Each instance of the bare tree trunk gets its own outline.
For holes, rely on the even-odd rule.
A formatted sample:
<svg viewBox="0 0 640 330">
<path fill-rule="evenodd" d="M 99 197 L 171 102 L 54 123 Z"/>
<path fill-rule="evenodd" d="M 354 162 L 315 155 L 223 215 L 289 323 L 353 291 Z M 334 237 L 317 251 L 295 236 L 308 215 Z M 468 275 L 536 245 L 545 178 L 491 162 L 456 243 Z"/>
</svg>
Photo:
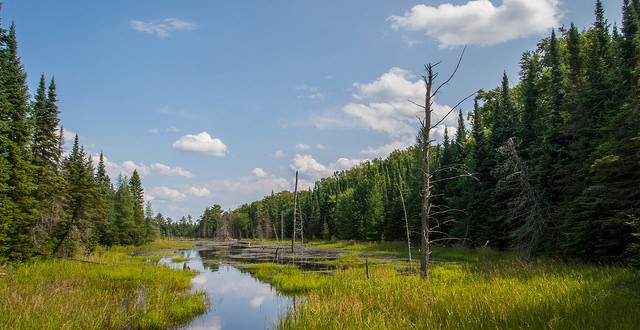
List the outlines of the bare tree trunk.
<svg viewBox="0 0 640 330">
<path fill-rule="evenodd" d="M 402 186 L 403 181 L 402 177 L 400 173 L 400 169 L 398 169 L 399 182 L 400 184 L 398 185 L 401 201 L 403 207 L 405 224 L 407 241 L 408 250 L 408 254 L 410 266 L 410 270 L 412 274 L 413 272 L 413 267 L 411 250 L 410 233 L 409 225 L 406 207 L 405 202 L 403 195 Z"/>
<path fill-rule="evenodd" d="M 298 176 L 298 171 L 296 171 L 295 176 L 294 200 L 293 218 L 292 233 L 292 237 L 291 252 L 294 253 L 294 249 L 296 233 L 296 220 L 297 200 L 297 196 Z"/>
<path fill-rule="evenodd" d="M 423 78 L 426 85 L 425 101 L 424 106 L 425 116 L 421 130 L 424 172 L 423 173 L 422 202 L 421 217 L 421 245 L 420 268 L 420 274 L 422 278 L 428 278 L 429 272 L 429 263 L 430 251 L 429 234 L 430 202 L 431 195 L 430 186 L 430 148 L 431 142 L 430 138 L 431 122 L 432 89 L 433 81 L 433 66 L 429 64 L 425 66 L 427 73 Z"/>
</svg>

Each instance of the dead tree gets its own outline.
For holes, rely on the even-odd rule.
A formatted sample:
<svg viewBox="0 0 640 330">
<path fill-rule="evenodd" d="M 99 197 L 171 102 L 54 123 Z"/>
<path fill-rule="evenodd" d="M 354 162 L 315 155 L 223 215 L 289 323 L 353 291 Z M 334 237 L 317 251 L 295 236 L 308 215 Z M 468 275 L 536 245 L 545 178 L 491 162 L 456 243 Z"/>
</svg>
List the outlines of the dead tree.
<svg viewBox="0 0 640 330">
<path fill-rule="evenodd" d="M 441 88 L 449 83 L 456 73 L 460 65 L 464 52 L 464 48 L 462 53 L 454 70 L 450 77 L 436 88 L 433 89 L 434 80 L 437 76 L 433 69 L 440 63 L 425 65 L 426 74 L 422 77 L 425 84 L 425 98 L 424 105 L 419 104 L 410 100 L 410 102 L 424 110 L 424 118 L 420 119 L 421 125 L 420 134 L 423 158 L 423 177 L 422 196 L 421 219 L 421 228 L 420 232 L 421 240 L 420 271 L 421 277 L 425 279 L 429 277 L 430 239 L 429 235 L 431 232 L 429 225 L 432 205 L 431 200 L 432 196 L 431 191 L 432 187 L 430 167 L 430 150 L 431 146 L 430 131 L 441 123 L 463 102 L 472 97 L 475 93 L 468 96 L 463 99 L 457 104 L 444 116 L 439 121 L 432 125 L 431 117 L 432 113 L 433 100 Z"/>
<path fill-rule="evenodd" d="M 402 186 L 403 180 L 399 170 L 398 172 L 399 182 L 398 186 L 399 192 L 400 197 L 404 213 L 404 216 L 406 232 L 408 250 L 408 254 L 410 267 L 410 272 L 413 273 L 413 266 L 411 250 L 410 234 L 410 230 L 409 225 L 407 213 L 405 202 L 403 194 Z"/>
<path fill-rule="evenodd" d="M 548 206 L 544 204 L 543 200 L 539 192 L 531 183 L 531 177 L 528 164 L 522 160 L 517 151 L 517 144 L 513 138 L 509 138 L 506 144 L 497 149 L 506 159 L 497 167 L 497 171 L 502 177 L 497 184 L 496 188 L 508 192 L 513 196 L 507 204 L 507 212 L 503 215 L 505 224 L 510 227 L 511 247 L 523 249 L 529 258 L 533 255 L 537 244 L 541 241 L 546 229 L 549 216 L 548 211 Z"/>
<path fill-rule="evenodd" d="M 298 171 L 296 171 L 295 173 L 295 177 L 294 198 L 293 218 L 292 231 L 292 238 L 291 249 L 291 253 L 295 253 L 294 249 L 296 233 L 296 220 L 297 200 L 297 196 L 298 176 Z"/>
</svg>

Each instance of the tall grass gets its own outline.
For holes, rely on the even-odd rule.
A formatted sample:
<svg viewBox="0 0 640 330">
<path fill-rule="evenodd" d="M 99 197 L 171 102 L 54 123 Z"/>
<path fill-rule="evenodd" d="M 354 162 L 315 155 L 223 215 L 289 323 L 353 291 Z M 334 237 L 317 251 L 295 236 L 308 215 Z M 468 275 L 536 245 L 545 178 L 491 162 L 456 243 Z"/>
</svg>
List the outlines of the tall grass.
<svg viewBox="0 0 640 330">
<path fill-rule="evenodd" d="M 291 265 L 285 265 L 270 263 L 259 263 L 245 266 L 245 270 L 249 271 L 254 277 L 263 281 L 270 283 L 279 291 L 285 294 L 294 295 L 304 294 L 320 288 L 326 285 L 330 278 L 316 273 L 303 272 L 295 266 Z"/>
<path fill-rule="evenodd" d="M 308 295 L 307 299 L 282 321 L 281 328 L 292 329 L 518 329 L 636 329 L 640 323 L 640 277 L 639 271 L 623 268 L 581 265 L 570 265 L 552 262 L 526 262 L 511 259 L 501 263 L 432 263 L 431 278 L 425 281 L 414 275 L 406 276 L 389 267 L 374 267 L 368 281 L 362 269 L 354 268 L 337 272 L 322 286 Z"/>
<path fill-rule="evenodd" d="M 203 292 L 190 293 L 190 279 L 196 272 L 174 270 L 146 263 L 144 257 L 133 257 L 122 251 L 107 251 L 100 249 L 86 262 L 74 260 L 47 260 L 11 266 L 6 276 L 0 277 L 0 329 L 160 329 L 185 323 L 195 316 L 206 311 L 207 302 Z"/>
</svg>

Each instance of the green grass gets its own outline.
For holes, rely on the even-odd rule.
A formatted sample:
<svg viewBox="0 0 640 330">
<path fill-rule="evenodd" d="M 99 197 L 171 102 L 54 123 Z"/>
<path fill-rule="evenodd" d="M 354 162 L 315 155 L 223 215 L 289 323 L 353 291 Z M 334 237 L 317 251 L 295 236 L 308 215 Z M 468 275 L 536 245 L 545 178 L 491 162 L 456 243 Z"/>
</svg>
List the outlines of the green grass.
<svg viewBox="0 0 640 330">
<path fill-rule="evenodd" d="M 390 267 L 373 267 L 368 281 L 362 268 L 353 268 L 337 272 L 316 290 L 311 292 L 304 303 L 295 310 L 295 314 L 282 320 L 281 328 L 296 329 L 515 329 L 607 329 L 613 326 L 617 329 L 637 329 L 640 319 L 640 273 L 636 270 L 622 268 L 584 265 L 570 265 L 552 262 L 524 262 L 515 258 L 499 263 L 488 262 L 476 263 L 432 263 L 430 278 L 426 281 L 415 275 L 402 275 Z"/>
<path fill-rule="evenodd" d="M 640 271 L 621 267 L 590 265 L 544 260 L 523 261 L 516 253 L 503 254 L 489 249 L 447 248 L 434 247 L 432 255 L 437 259 L 456 262 L 432 262 L 430 270 L 430 278 L 424 281 L 417 275 L 402 275 L 397 265 L 370 264 L 370 279 L 367 280 L 360 252 L 407 253 L 402 243 L 312 242 L 314 246 L 343 249 L 345 253 L 335 261 L 338 270 L 332 276 L 304 273 L 291 265 L 261 264 L 248 266 L 254 276 L 271 283 L 277 289 L 286 293 L 307 293 L 306 299 L 290 314 L 281 320 L 280 328 L 289 329 L 607 329 L 637 329 L 640 319 Z M 420 266 L 414 260 L 414 267 Z"/>
<path fill-rule="evenodd" d="M 145 261 L 145 257 L 136 257 L 128 255 L 126 248 L 110 249 L 109 251 L 99 248 L 91 258 L 83 258 L 89 262 L 54 259 L 9 266 L 5 276 L 0 277 L 0 329 L 120 329 L 124 328 L 143 329 L 160 329 L 185 323 L 197 315 L 204 313 L 207 307 L 206 296 L 201 292 L 192 293 L 190 279 L 196 273 L 192 271 L 171 270 L 167 267 L 155 266 Z"/>
<path fill-rule="evenodd" d="M 170 260 L 174 263 L 180 263 L 188 261 L 190 259 L 187 257 L 175 257 Z"/>
<path fill-rule="evenodd" d="M 159 239 L 150 243 L 139 246 L 114 246 L 106 248 L 110 251 L 125 252 L 131 254 L 137 254 L 145 252 L 156 252 L 161 250 L 180 249 L 190 248 L 195 246 L 195 242 L 184 239 L 175 240 Z"/>
<path fill-rule="evenodd" d="M 260 263 L 256 264 L 249 264 L 244 268 L 248 271 L 256 278 L 272 284 L 277 290 L 285 294 L 292 295 L 297 295 L 307 293 L 320 288 L 326 285 L 330 278 L 326 276 L 315 273 L 304 272 L 292 265 L 285 265 L 270 263 Z"/>
</svg>

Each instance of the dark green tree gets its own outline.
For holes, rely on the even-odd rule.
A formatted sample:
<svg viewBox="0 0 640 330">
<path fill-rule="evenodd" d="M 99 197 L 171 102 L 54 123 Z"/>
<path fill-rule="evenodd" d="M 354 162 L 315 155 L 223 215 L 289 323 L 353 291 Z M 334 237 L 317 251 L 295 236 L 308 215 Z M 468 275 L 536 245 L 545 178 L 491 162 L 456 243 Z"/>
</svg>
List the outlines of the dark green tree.
<svg viewBox="0 0 640 330">
<path fill-rule="evenodd" d="M 0 162 L 0 217 L 2 221 L 0 228 L 0 258 L 14 260 L 22 260 L 36 253 L 34 246 L 29 237 L 35 223 L 37 205 L 34 197 L 36 186 L 33 180 L 33 170 L 29 145 L 31 138 L 31 130 L 28 115 L 30 111 L 30 97 L 26 81 L 26 74 L 18 56 L 15 24 L 12 24 L 8 32 L 4 29 L 0 29 L 0 147 L 2 158 Z"/>
</svg>

